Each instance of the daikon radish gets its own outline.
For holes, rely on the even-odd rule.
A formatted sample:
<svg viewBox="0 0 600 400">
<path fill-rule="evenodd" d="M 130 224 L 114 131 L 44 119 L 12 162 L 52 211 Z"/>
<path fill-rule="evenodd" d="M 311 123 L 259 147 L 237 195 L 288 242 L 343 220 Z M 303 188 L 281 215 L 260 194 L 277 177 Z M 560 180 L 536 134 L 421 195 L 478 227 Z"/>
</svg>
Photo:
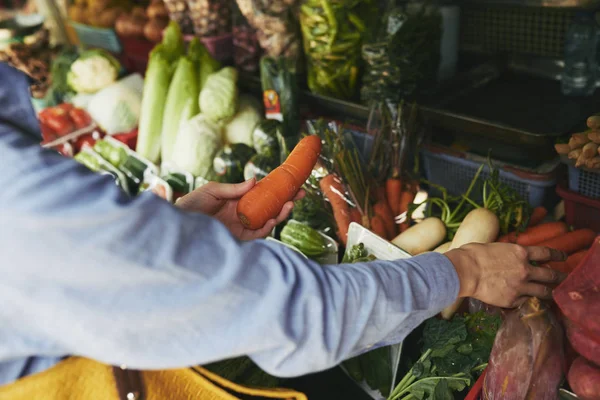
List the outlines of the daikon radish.
<svg viewBox="0 0 600 400">
<path fill-rule="evenodd" d="M 458 229 L 455 235 L 449 250 L 456 249 L 468 244 L 475 243 L 480 243 L 484 244 L 494 242 L 497 238 L 499 234 L 500 228 L 498 217 L 492 212 L 484 208 L 479 208 L 469 212 Z M 444 319 L 449 320 L 461 306 L 463 299 L 459 298 L 454 304 L 443 310 L 441 314 Z"/>
<path fill-rule="evenodd" d="M 439 218 L 433 217 L 425 219 L 421 222 L 412 226 L 392 240 L 392 243 L 412 255 L 417 255 L 429 251 L 434 248 L 442 242 L 446 236 L 446 228 L 443 222 Z"/>
<path fill-rule="evenodd" d="M 448 251 L 450 249 L 452 242 L 446 242 L 435 249 L 434 252 L 443 254 L 444 253 Z"/>
</svg>

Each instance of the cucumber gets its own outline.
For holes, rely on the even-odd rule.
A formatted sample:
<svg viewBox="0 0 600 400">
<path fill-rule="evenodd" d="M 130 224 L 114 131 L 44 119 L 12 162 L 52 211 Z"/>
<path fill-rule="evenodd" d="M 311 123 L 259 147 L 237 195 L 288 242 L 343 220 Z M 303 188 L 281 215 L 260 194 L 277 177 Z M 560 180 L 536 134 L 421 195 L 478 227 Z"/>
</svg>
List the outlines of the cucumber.
<svg viewBox="0 0 600 400">
<path fill-rule="evenodd" d="M 280 236 L 282 242 L 297 248 L 304 254 L 309 257 L 317 257 L 323 255 L 327 249 L 327 244 L 324 237 L 317 231 L 307 225 L 295 222 L 289 222 L 282 230 Z"/>
</svg>

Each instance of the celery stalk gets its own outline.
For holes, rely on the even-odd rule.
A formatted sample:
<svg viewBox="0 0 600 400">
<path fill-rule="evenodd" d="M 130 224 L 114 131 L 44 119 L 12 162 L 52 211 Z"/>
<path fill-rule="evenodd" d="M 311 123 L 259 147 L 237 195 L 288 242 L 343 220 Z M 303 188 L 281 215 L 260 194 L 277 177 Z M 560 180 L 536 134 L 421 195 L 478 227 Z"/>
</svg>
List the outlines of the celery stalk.
<svg viewBox="0 0 600 400">
<path fill-rule="evenodd" d="M 173 150 L 180 125 L 199 113 L 199 108 L 198 103 L 199 99 L 198 78 L 195 68 L 195 64 L 189 57 L 185 56 L 180 58 L 172 81 L 169 87 L 164 113 L 162 125 L 161 142 L 162 140 L 161 156 L 163 162 L 172 162 L 174 155 Z"/>
<path fill-rule="evenodd" d="M 158 44 L 151 52 L 145 79 L 140 118 L 136 151 L 142 156 L 154 163 L 158 163 L 160 156 L 161 137 L 160 138 L 166 101 L 173 69 L 169 59 L 168 52 L 162 44 Z"/>
</svg>

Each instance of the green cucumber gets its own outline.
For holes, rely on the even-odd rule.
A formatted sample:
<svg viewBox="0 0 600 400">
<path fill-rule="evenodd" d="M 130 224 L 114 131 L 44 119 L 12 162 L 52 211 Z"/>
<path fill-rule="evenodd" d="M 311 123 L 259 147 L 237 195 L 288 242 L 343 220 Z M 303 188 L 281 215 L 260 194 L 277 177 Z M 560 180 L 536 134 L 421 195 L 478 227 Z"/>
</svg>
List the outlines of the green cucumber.
<svg viewBox="0 0 600 400">
<path fill-rule="evenodd" d="M 282 242 L 297 248 L 308 257 L 317 257 L 323 255 L 327 249 L 327 244 L 325 238 L 317 231 L 307 225 L 295 222 L 290 222 L 282 230 L 280 236 Z"/>
</svg>

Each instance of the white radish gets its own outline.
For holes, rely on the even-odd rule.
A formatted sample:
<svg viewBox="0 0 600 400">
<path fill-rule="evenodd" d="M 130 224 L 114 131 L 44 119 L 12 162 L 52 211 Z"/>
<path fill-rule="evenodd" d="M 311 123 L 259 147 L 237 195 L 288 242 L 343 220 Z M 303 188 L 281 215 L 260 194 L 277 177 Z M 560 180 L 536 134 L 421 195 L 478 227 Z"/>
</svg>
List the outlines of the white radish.
<svg viewBox="0 0 600 400">
<path fill-rule="evenodd" d="M 487 209 L 483 208 L 478 208 L 468 213 L 458 229 L 455 235 L 449 250 L 456 249 L 468 244 L 475 243 L 480 243 L 484 244 L 494 242 L 497 238 L 499 234 L 500 228 L 498 217 L 494 213 Z M 463 299 L 459 298 L 454 304 L 443 310 L 441 314 L 442 318 L 449 320 L 461 306 Z"/>
<path fill-rule="evenodd" d="M 444 243 L 435 249 L 434 248 L 434 252 L 443 254 L 444 253 L 448 251 L 450 249 L 452 242 L 448 242 Z"/>
<path fill-rule="evenodd" d="M 425 219 L 419 223 L 412 226 L 392 240 L 392 243 L 403 250 L 414 256 L 429 251 L 434 248 L 442 242 L 446 236 L 446 228 L 444 223 L 439 218 L 433 217 Z"/>
</svg>

